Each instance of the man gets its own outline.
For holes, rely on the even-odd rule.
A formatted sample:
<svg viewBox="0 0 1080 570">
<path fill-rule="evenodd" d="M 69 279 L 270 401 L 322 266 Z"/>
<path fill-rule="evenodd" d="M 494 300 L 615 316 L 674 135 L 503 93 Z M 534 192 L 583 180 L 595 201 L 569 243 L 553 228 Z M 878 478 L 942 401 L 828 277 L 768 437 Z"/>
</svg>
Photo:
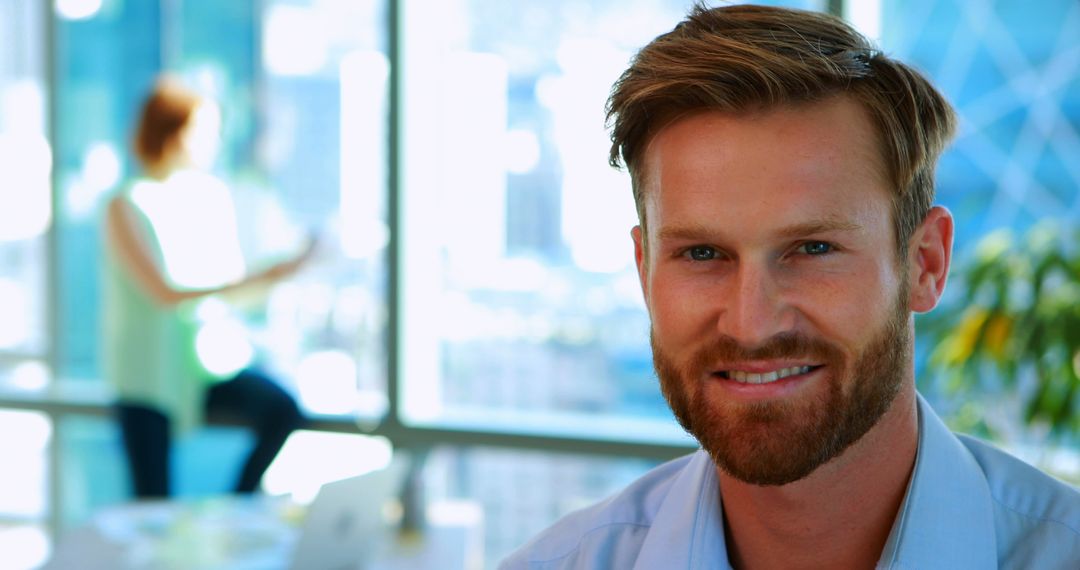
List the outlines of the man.
<svg viewBox="0 0 1080 570">
<path fill-rule="evenodd" d="M 932 205 L 934 164 L 955 127 L 949 103 L 916 71 L 881 54 L 844 22 L 822 14 L 751 6 L 694 9 L 685 21 L 641 50 L 611 94 L 612 164 L 625 163 L 631 174 L 640 223 L 632 232 L 638 270 L 651 321 L 655 368 L 665 396 L 682 426 L 699 440 L 704 450 L 658 467 L 619 494 L 597 505 L 570 515 L 509 557 L 504 568 L 906 568 L 1080 568 L 1080 493 L 979 440 L 951 434 L 914 389 L 912 313 L 932 310 L 943 292 L 950 260 L 954 224 L 948 210 Z"/>
</svg>

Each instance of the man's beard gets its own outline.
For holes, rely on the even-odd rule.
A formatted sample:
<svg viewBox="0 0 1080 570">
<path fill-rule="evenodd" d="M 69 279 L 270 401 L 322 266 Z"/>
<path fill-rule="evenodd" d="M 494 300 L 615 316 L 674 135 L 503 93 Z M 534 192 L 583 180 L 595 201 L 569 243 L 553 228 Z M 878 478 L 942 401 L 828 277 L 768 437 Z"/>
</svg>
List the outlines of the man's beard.
<svg viewBox="0 0 1080 570">
<path fill-rule="evenodd" d="M 801 479 L 840 454 L 872 428 L 889 408 L 901 388 L 911 356 L 912 346 L 906 291 L 901 290 L 889 318 L 851 364 L 838 346 L 823 339 L 794 334 L 780 334 L 758 348 L 745 349 L 729 337 L 722 337 L 695 352 L 686 363 L 678 363 L 658 344 L 655 334 L 651 335 L 655 367 L 664 395 L 682 427 L 697 439 L 719 467 L 733 478 L 755 485 L 784 485 Z M 825 394 L 749 403 L 705 398 L 703 382 L 734 382 L 711 375 L 716 364 L 768 359 L 799 359 L 824 365 L 825 378 L 813 381 L 827 381 Z"/>
</svg>

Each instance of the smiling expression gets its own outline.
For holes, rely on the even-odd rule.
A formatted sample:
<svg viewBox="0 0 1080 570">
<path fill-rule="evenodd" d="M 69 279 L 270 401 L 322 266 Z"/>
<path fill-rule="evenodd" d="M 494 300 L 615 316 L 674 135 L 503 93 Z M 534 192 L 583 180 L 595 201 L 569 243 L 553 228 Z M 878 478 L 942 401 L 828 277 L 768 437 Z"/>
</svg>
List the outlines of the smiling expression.
<svg viewBox="0 0 1080 570">
<path fill-rule="evenodd" d="M 859 104 L 840 95 L 820 101 L 743 114 L 703 112 L 675 121 L 656 134 L 645 153 L 641 176 L 647 233 L 636 227 L 634 236 L 639 272 L 651 318 L 654 360 L 663 391 L 680 422 L 730 475 L 753 484 L 781 485 L 800 479 L 841 453 L 873 427 L 890 406 L 905 381 L 911 382 L 911 331 L 906 264 L 898 258 L 893 236 L 891 191 L 885 181 L 873 126 Z"/>
</svg>

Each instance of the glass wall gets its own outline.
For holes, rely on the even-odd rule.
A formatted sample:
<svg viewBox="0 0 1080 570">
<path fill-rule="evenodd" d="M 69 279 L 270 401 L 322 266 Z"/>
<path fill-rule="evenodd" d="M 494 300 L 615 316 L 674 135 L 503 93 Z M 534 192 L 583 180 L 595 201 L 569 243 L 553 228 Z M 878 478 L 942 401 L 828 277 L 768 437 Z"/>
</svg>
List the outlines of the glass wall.
<svg viewBox="0 0 1080 570">
<path fill-rule="evenodd" d="M 48 556 L 50 544 L 45 528 L 45 518 L 49 503 L 47 487 L 53 474 L 48 469 L 49 454 L 48 447 L 53 436 L 52 423 L 45 414 L 29 411 L 0 410 L 0 428 L 8 437 L 0 438 L 0 455 L 5 463 L 3 484 L 0 488 L 0 551 L 5 552 L 3 566 L 13 568 L 33 568 L 43 563 Z M 0 368 L 0 381 L 4 371 Z"/>
<path fill-rule="evenodd" d="M 618 491 L 656 464 L 649 460 L 559 454 L 476 447 L 438 447 L 427 458 L 424 479 L 424 498 L 430 503 L 449 500 L 464 500 L 478 503 L 483 513 L 485 568 L 495 568 L 499 560 L 527 541 L 560 517 L 574 510 L 582 508 Z"/>
<path fill-rule="evenodd" d="M 293 254 L 310 235 L 320 244 L 316 258 L 295 277 L 270 289 L 264 298 L 229 307 L 223 317 L 242 328 L 246 343 L 225 351 L 211 343 L 197 354 L 204 364 L 238 358 L 244 348 L 254 349 L 253 363 L 272 372 L 312 416 L 377 419 L 386 412 L 386 252 L 389 234 L 386 218 L 388 82 L 386 7 L 384 1 L 190 1 L 56 0 L 52 14 L 40 10 L 41 35 L 26 38 L 26 52 L 46 61 L 45 19 L 51 17 L 56 121 L 55 224 L 58 292 L 55 378 L 65 384 L 105 387 L 99 353 L 103 218 L 108 199 L 143 175 L 129 150 L 139 106 L 162 74 L 172 75 L 221 106 L 221 148 L 213 169 L 230 187 L 246 264 L 255 270 Z M 111 418 L 60 422 L 56 445 L 66 461 L 57 492 L 64 505 L 57 521 L 66 526 L 82 523 L 97 508 L 128 499 L 126 465 Z M 251 440 L 245 431 L 210 427 L 177 441 L 173 464 L 174 491 L 181 497 L 226 492 Z M 45 268 L 44 239 L 0 234 L 0 303 L 16 298 L 2 277 Z M 17 366 L 0 376 L 13 382 L 47 384 L 48 369 Z M 321 443 L 306 437 L 290 443 L 290 455 L 307 459 Z M 37 246 L 41 257 L 8 266 L 8 242 L 17 244 L 26 258 Z M 20 310 L 43 304 L 45 285 L 30 281 L 24 287 L 43 299 L 29 298 Z M 23 94 L 11 116 L 27 122 L 27 87 L 12 84 Z M 0 21 L 6 38 L 28 34 L 5 14 Z M 39 343 L 45 338 L 44 320 L 26 323 Z M 25 13 L 38 2 L 3 0 Z M 42 184 L 45 206 L 49 206 L 48 163 Z M 17 321 L 0 322 L 0 356 L 5 347 L 5 326 Z M 25 199 L 17 204 L 25 209 L 35 204 Z"/>
<path fill-rule="evenodd" d="M 231 185 L 247 264 L 256 268 L 292 254 L 310 234 L 319 236 L 321 256 L 301 276 L 272 290 L 265 303 L 237 308 L 263 366 L 275 371 L 313 413 L 360 413 L 377 416 L 385 407 L 385 251 L 388 233 L 385 208 L 387 64 L 382 2 L 217 2 L 198 0 L 175 2 L 125 2 L 106 0 L 79 13 L 79 3 L 59 3 L 56 36 L 60 279 L 81 284 L 61 289 L 60 375 L 100 381 L 97 339 L 102 213 L 107 197 L 141 174 L 131 158 L 129 143 L 139 105 L 161 73 L 171 73 L 222 107 L 222 149 L 214 169 Z"/>
<path fill-rule="evenodd" d="M 973 302 L 958 284 L 966 266 L 976 256 L 978 242 L 989 233 L 1010 230 L 1015 237 L 1007 246 L 1022 243 L 1024 232 L 1038 223 L 1053 222 L 1071 233 L 1080 221 L 1080 29 L 1080 3 L 1069 0 L 1052 0 L 1031 4 L 1009 2 L 934 0 L 881 0 L 881 43 L 885 50 L 921 68 L 955 106 L 961 120 L 957 137 L 940 161 L 938 172 L 938 200 L 956 216 L 955 260 L 944 304 L 966 306 Z M 961 429 L 985 431 L 1022 457 L 1073 481 L 1080 480 L 1075 434 L 1071 439 L 1071 448 L 1058 453 L 1048 449 L 1044 427 L 1024 424 L 1024 399 L 1033 387 L 1032 376 L 1019 369 L 1015 389 L 994 380 L 993 371 L 986 371 L 985 378 L 968 378 L 961 394 L 947 394 L 929 373 L 920 378 L 924 392 L 936 396 L 935 405 Z M 1061 386 L 1069 385 L 1068 374 L 1060 375 Z M 1075 399 L 1075 390 L 1065 397 Z"/>
<path fill-rule="evenodd" d="M 886 50 L 924 70 L 955 106 L 962 120 L 957 138 L 941 161 L 938 172 L 938 197 L 958 218 L 957 247 L 967 253 L 978 237 L 1004 226 L 1022 230 L 1047 217 L 1073 223 L 1080 219 L 1080 89 L 1080 4 L 1069 0 L 1051 0 L 1032 5 L 1006 2 L 935 0 L 883 0 L 882 44 Z"/>
<path fill-rule="evenodd" d="M 405 4 L 403 111 L 403 298 L 402 347 L 403 417 L 410 422 L 455 424 L 496 429 L 534 429 L 674 440 L 679 438 L 650 370 L 647 320 L 636 275 L 629 232 L 636 219 L 628 176 L 607 166 L 608 141 L 602 111 L 610 87 L 638 47 L 672 26 L 685 12 L 685 0 L 626 2 L 502 2 L 474 0 Z"/>
<path fill-rule="evenodd" d="M 56 377 L 99 380 L 98 346 L 101 248 L 100 220 L 107 197 L 121 185 L 134 169 L 127 149 L 136 108 L 162 66 L 161 37 L 162 12 L 158 3 L 103 0 L 99 3 L 66 1 L 55 4 L 53 46 L 54 86 L 56 217 L 55 225 L 57 281 L 77 285 L 57 288 Z"/>
<path fill-rule="evenodd" d="M 673 422 L 653 377 L 645 313 L 628 234 L 636 219 L 628 176 L 608 168 L 603 108 L 610 87 L 636 49 L 677 23 L 690 0 L 423 0 L 53 1 L 0 0 L 0 170 L 12 181 L 0 189 L 0 383 L 39 388 L 51 378 L 102 383 L 98 353 L 101 222 L 105 200 L 139 174 L 128 149 L 135 113 L 144 95 L 162 71 L 177 75 L 222 105 L 224 145 L 215 170 L 233 189 L 245 254 L 252 267 L 283 258 L 309 235 L 317 235 L 323 252 L 302 274 L 270 291 L 262 303 L 235 308 L 261 363 L 276 373 L 310 413 L 344 420 L 392 418 L 395 429 L 509 433 L 546 438 L 573 438 L 690 447 L 692 443 Z M 848 1 L 886 51 L 925 70 L 957 106 L 962 118 L 960 136 L 939 167 L 939 199 L 956 213 L 958 258 L 966 256 L 979 235 L 1001 227 L 1025 228 L 1047 215 L 1075 225 L 1080 216 L 1080 4 L 1055 0 L 1028 7 L 985 0 Z M 488 562 L 493 562 L 563 513 L 611 493 L 655 462 L 470 447 L 441 447 L 432 440 L 425 487 L 428 498 L 471 498 L 484 506 Z M 58 438 L 74 467 L 65 477 L 66 522 L 77 523 L 99 505 L 123 499 L 124 482 L 114 428 L 104 419 L 52 425 L 45 415 L 0 415 L 3 425 L 35 434 L 28 446 L 4 454 L 20 458 L 19 491 L 0 496 L 0 520 L 41 522 L 47 507 L 45 444 Z M 225 490 L 228 478 L 202 476 L 189 460 L 232 457 L 246 444 L 241 436 L 216 433 L 181 446 L 180 489 L 195 494 Z M 54 338 L 47 317 L 50 282 L 57 283 Z M 767 2 L 822 10 L 824 1 Z M 47 95 L 52 96 L 55 122 L 50 148 Z M 388 289 L 392 246 L 398 289 Z M 398 390 L 399 410 L 388 409 L 389 389 Z M 55 372 L 42 364 L 55 347 Z M 390 298 L 400 309 L 391 323 Z M 388 362 L 393 343 L 400 362 Z M 50 250 L 57 275 L 48 275 Z"/>
<path fill-rule="evenodd" d="M 46 258 L 47 234 L 52 218 L 50 175 L 52 152 L 47 136 L 48 103 L 45 81 L 45 55 L 41 48 L 44 38 L 44 12 L 38 3 L 5 0 L 0 3 L 0 37 L 4 37 L 4 49 L 0 51 L 0 172 L 5 177 L 0 189 L 0 316 L 0 359 L 44 358 L 48 349 L 46 332 L 47 270 Z"/>
<path fill-rule="evenodd" d="M 19 0 L 0 0 L 0 35 L 4 45 L 0 51 L 0 176 L 4 177 L 0 185 L 0 388 L 18 391 L 36 391 L 48 384 L 49 371 L 45 363 L 50 349 L 47 307 L 49 298 L 48 232 L 53 216 L 50 179 L 53 154 L 47 135 L 49 126 L 46 51 L 46 5 Z M 44 529 L 49 500 L 48 446 L 52 439 L 53 424 L 45 414 L 25 410 L 0 410 L 0 450 L 4 483 L 0 488 L 0 552 L 4 552 L 2 565 L 29 568 L 41 564 L 48 555 L 49 543 Z"/>
<path fill-rule="evenodd" d="M 280 218 L 287 212 L 302 231 L 318 236 L 325 250 L 315 267 L 306 270 L 295 282 L 277 289 L 269 299 L 265 323 L 268 354 L 273 354 L 278 368 L 295 380 L 302 402 L 314 413 L 380 416 L 386 407 L 386 250 L 389 238 L 386 201 L 389 63 L 386 54 L 386 5 L 377 0 L 347 2 L 275 1 L 260 3 L 261 11 L 256 17 L 259 51 L 259 107 L 253 110 L 260 121 L 253 157 L 278 203 L 277 214 L 265 217 L 259 230 L 260 242 L 282 241 Z M 217 2 L 206 2 L 216 10 Z"/>
</svg>

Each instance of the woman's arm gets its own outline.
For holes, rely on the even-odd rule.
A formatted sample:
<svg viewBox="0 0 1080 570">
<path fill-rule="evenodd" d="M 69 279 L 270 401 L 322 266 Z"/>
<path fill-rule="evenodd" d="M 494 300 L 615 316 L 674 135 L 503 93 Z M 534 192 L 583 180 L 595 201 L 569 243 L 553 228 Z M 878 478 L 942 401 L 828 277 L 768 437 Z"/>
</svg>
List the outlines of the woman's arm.
<svg viewBox="0 0 1080 570">
<path fill-rule="evenodd" d="M 238 290 L 271 284 L 293 274 L 310 258 L 314 248 L 314 243 L 310 244 L 301 254 L 294 258 L 271 266 L 265 270 L 248 276 L 238 281 L 220 287 L 196 290 L 177 289 L 170 284 L 155 261 L 144 239 L 137 230 L 136 215 L 124 199 L 117 197 L 110 201 L 106 216 L 106 234 L 108 247 L 112 248 L 120 264 L 151 299 L 161 306 L 173 306 L 184 301 L 216 294 L 230 293 Z"/>
</svg>

